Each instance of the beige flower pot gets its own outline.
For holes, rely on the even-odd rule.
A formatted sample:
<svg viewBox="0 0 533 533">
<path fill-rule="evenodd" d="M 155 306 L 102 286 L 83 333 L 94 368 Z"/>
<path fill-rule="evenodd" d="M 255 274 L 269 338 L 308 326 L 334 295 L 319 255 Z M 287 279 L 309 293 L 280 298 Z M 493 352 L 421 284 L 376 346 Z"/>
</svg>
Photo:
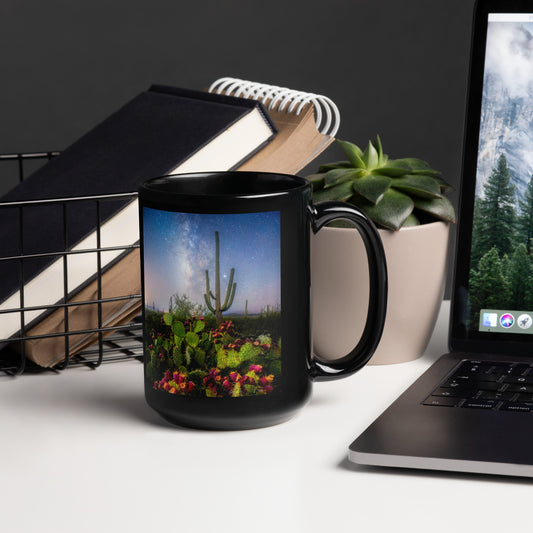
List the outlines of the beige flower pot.
<svg viewBox="0 0 533 533">
<path fill-rule="evenodd" d="M 436 321 L 443 296 L 446 279 L 449 225 L 443 222 L 434 223 L 402 229 L 398 232 L 379 230 L 386 254 L 389 283 L 387 314 L 383 335 L 377 350 L 368 364 L 386 364 L 410 361 L 422 355 L 428 343 Z M 311 238 L 312 323 L 314 353 L 322 359 L 329 361 L 343 356 L 350 352 L 356 344 L 363 330 L 368 304 L 368 267 L 363 243 L 355 229 L 325 227 Z"/>
</svg>

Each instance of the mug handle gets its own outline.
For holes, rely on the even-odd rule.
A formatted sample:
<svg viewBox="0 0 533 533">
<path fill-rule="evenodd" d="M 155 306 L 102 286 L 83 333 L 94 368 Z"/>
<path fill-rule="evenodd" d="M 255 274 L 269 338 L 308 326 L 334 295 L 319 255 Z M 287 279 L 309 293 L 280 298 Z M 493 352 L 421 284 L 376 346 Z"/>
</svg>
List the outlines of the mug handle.
<svg viewBox="0 0 533 533">
<path fill-rule="evenodd" d="M 369 282 L 370 290 L 367 317 L 364 329 L 359 341 L 352 351 L 343 357 L 329 362 L 321 361 L 315 357 L 311 360 L 309 369 L 311 378 L 315 381 L 326 381 L 350 375 L 362 368 L 369 360 L 374 353 L 380 341 L 385 321 L 387 304 L 387 271 L 385 254 L 380 236 L 373 222 L 361 211 L 354 206 L 346 203 L 330 201 L 326 201 L 316 204 L 310 204 L 307 209 L 314 235 L 323 227 L 334 220 L 343 219 L 353 224 L 361 236 L 367 253 L 369 272 Z"/>
</svg>

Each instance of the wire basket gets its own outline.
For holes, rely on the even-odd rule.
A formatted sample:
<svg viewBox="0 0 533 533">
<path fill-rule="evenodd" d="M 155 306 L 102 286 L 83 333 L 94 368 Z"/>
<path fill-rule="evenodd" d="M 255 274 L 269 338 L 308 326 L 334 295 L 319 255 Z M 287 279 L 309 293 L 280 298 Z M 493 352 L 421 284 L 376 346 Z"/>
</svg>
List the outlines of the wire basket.
<svg viewBox="0 0 533 533">
<path fill-rule="evenodd" d="M 74 365 L 86 365 L 94 369 L 104 362 L 132 359 L 142 360 L 142 328 L 141 319 L 137 312 L 140 306 L 141 294 L 122 294 L 103 298 L 102 279 L 106 269 L 102 266 L 102 255 L 113 251 L 124 256 L 138 248 L 140 244 L 106 247 L 101 246 L 101 226 L 100 211 L 103 203 L 132 200 L 137 197 L 137 193 L 118 194 L 17 202 L 0 202 L 0 214 L 17 218 L 20 237 L 17 251 L 0 256 L 0 262 L 10 269 L 16 269 L 19 281 L 18 305 L 0 308 L 0 322 L 8 313 L 10 318 L 17 317 L 17 333 L 0 339 L 0 371 L 10 375 L 18 375 L 26 371 L 41 371 L 42 367 L 34 363 L 29 350 L 37 341 L 59 341 L 61 346 L 61 360 L 46 368 L 58 371 Z M 49 258 L 62 261 L 62 299 L 52 304 L 33 306 L 25 305 L 25 293 L 24 270 L 29 261 L 42 259 Z M 30 254 L 24 249 L 23 236 L 28 210 L 50 206 L 62 211 L 62 228 L 58 230 L 64 232 L 65 240 L 63 249 Z M 78 298 L 73 302 L 68 287 L 68 258 L 78 253 L 89 254 L 96 258 L 96 273 L 95 277 L 96 297 Z M 96 247 L 73 251 L 66 241 L 69 221 L 68 212 L 76 209 L 81 203 L 93 205 L 96 218 Z M 10 187 L 23 180 L 31 171 L 59 154 L 59 152 L 0 154 L 0 177 L 4 185 Z M 107 325 L 103 319 L 103 308 L 107 305 L 123 303 L 133 310 L 134 318 L 128 317 L 125 323 Z M 61 330 L 35 332 L 34 324 L 28 324 L 28 316 L 33 312 L 43 317 L 53 313 L 62 319 Z M 92 309 L 95 316 L 95 327 L 76 328 L 72 326 L 71 314 L 74 308 Z M 83 349 L 74 352 L 72 339 L 84 338 Z"/>
</svg>

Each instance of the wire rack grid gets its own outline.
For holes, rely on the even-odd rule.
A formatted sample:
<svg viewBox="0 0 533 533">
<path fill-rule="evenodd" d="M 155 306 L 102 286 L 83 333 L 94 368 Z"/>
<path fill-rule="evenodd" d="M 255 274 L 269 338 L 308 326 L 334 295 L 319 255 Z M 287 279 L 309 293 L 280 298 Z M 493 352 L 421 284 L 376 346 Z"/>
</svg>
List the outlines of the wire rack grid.
<svg viewBox="0 0 533 533">
<path fill-rule="evenodd" d="M 141 296 L 138 292 L 103 298 L 102 276 L 105 271 L 101 257 L 107 252 L 115 252 L 124 256 L 139 247 L 138 243 L 121 246 L 105 247 L 101 245 L 101 209 L 104 202 L 133 201 L 138 193 L 132 193 L 14 202 L 0 202 L 0 215 L 16 217 L 18 221 L 18 248 L 14 253 L 10 252 L 0 255 L 0 265 L 13 270 L 19 282 L 18 306 L 0 306 L 0 322 L 9 315 L 18 317 L 18 332 L 0 340 L 0 372 L 14 376 L 27 372 L 43 370 L 28 355 L 28 343 L 43 340 L 59 339 L 64 351 L 58 363 L 47 368 L 58 372 L 70 366 L 81 365 L 96 368 L 105 362 L 133 359 L 142 360 L 142 326 L 140 316 L 136 316 L 125 323 L 106 325 L 103 320 L 103 306 L 122 301 L 137 310 L 140 306 Z M 59 301 L 44 305 L 31 306 L 25 305 L 25 268 L 29 261 L 42 259 L 58 260 L 62 262 L 62 297 Z M 61 211 L 63 239 L 64 245 L 60 250 L 30 253 L 25 250 L 24 235 L 28 210 L 51 206 Z M 83 299 L 73 302 L 68 287 L 68 257 L 81 253 L 96 256 L 96 298 Z M 74 251 L 67 241 L 69 218 L 68 213 L 82 204 L 92 204 L 95 215 L 96 247 Z M 40 166 L 59 154 L 58 152 L 0 154 L 0 167 L 2 180 L 11 184 L 23 181 L 30 173 L 28 168 Z M 34 333 L 26 318 L 32 313 L 44 316 L 53 312 L 62 314 L 63 326 L 60 331 Z M 69 326 L 70 313 L 74 307 L 79 308 L 91 306 L 96 310 L 97 321 L 94 327 L 78 329 Z M 71 355 L 71 339 L 84 337 L 88 346 L 80 352 Z"/>
</svg>

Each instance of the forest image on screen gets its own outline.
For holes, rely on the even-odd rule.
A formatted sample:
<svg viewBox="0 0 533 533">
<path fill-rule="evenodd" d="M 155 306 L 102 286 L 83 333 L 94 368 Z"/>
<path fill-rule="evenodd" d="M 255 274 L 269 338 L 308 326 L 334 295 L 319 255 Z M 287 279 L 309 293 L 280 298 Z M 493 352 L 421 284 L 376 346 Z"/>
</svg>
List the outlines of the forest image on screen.
<svg viewBox="0 0 533 533">
<path fill-rule="evenodd" d="M 532 253 L 533 221 L 533 24 L 524 18 L 511 21 L 489 21 L 488 26 L 479 140 L 469 282 L 470 307 L 469 330 L 493 331 L 482 327 L 494 320 L 510 332 L 523 333 L 533 332 L 513 328 L 515 310 L 533 315 L 533 257 Z"/>
</svg>

